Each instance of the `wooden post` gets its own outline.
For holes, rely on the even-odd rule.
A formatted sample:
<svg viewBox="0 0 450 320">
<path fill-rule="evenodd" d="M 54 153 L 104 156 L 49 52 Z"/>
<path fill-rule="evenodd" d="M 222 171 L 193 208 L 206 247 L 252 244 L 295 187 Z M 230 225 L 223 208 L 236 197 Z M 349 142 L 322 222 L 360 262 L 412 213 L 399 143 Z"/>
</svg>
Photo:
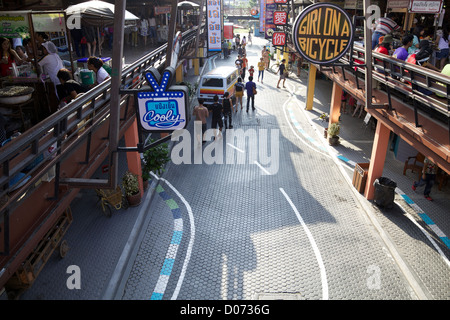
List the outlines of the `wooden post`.
<svg viewBox="0 0 450 320">
<path fill-rule="evenodd" d="M 382 176 L 387 151 L 389 142 L 390 133 L 390 129 L 384 125 L 381 121 L 377 121 L 377 125 L 374 140 L 367 179 L 365 191 L 364 195 L 368 200 L 372 200 L 374 198 L 375 188 L 373 184 L 376 179 Z"/>
<path fill-rule="evenodd" d="M 340 113 L 341 102 L 341 98 L 343 90 L 336 82 L 333 82 L 332 93 L 330 110 L 329 115 L 329 125 L 330 125 L 339 121 Z"/>
<path fill-rule="evenodd" d="M 316 71 L 317 71 L 316 67 L 312 64 L 310 64 L 309 76 L 308 80 L 307 95 L 306 106 L 306 110 L 312 110 L 313 108 L 314 94 L 316 78 Z"/>
<path fill-rule="evenodd" d="M 142 176 L 141 160 L 139 152 L 126 152 L 127 157 L 128 169 L 130 172 L 136 174 L 140 177 L 139 182 L 139 188 L 142 196 L 144 192 Z M 124 138 L 125 138 L 125 143 L 127 147 L 136 147 L 139 142 L 139 137 L 137 125 L 137 120 L 135 119 L 130 127 L 126 130 Z"/>
</svg>

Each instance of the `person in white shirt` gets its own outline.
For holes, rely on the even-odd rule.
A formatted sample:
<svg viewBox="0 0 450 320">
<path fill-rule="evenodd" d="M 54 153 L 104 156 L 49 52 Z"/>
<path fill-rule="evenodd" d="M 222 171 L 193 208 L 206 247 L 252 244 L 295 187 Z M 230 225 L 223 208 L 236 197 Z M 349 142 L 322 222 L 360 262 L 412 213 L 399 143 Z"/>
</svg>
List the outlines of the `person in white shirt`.
<svg viewBox="0 0 450 320">
<path fill-rule="evenodd" d="M 57 52 L 57 48 L 55 44 L 51 41 L 47 41 L 42 44 L 44 56 L 38 63 L 41 68 L 43 74 L 47 74 L 55 86 L 55 90 L 58 96 L 58 85 L 61 84 L 57 76 L 59 70 L 64 68 L 63 63 Z M 59 95 L 58 98 L 59 100 Z"/>
<path fill-rule="evenodd" d="M 147 37 L 149 33 L 149 24 L 147 19 L 143 16 L 142 15 L 140 22 L 140 34 L 142 38 L 143 36 L 144 41 L 144 45 L 148 44 L 147 43 Z"/>
<path fill-rule="evenodd" d="M 96 57 L 90 57 L 87 63 L 88 69 L 94 71 L 96 74 L 96 82 L 94 86 L 99 84 L 101 83 L 110 77 L 107 71 L 103 68 L 103 64 L 102 60 Z"/>
<path fill-rule="evenodd" d="M 435 42 L 439 49 L 440 49 L 436 54 L 436 65 L 435 65 L 438 69 L 442 70 L 446 64 L 447 60 L 449 56 L 449 44 L 450 36 L 446 28 L 442 29 L 439 29 L 436 33 L 437 37 Z"/>
<path fill-rule="evenodd" d="M 156 24 L 156 20 L 154 16 L 153 15 L 148 19 L 149 21 L 149 32 L 150 40 L 153 45 L 156 45 L 157 43 L 157 35 Z"/>
</svg>

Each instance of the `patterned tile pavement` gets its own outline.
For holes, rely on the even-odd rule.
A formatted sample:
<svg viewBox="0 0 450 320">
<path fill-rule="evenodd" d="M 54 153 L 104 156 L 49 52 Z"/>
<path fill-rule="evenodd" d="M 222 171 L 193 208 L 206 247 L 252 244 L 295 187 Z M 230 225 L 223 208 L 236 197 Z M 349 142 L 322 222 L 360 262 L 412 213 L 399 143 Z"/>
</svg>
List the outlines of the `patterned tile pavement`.
<svg viewBox="0 0 450 320">
<path fill-rule="evenodd" d="M 343 114 L 342 144 L 334 150 L 324 144 L 321 130 L 323 125 L 317 117 L 329 107 L 330 81 L 317 80 L 314 111 L 303 111 L 307 74 L 289 79 L 287 89 L 276 90 L 277 76 L 265 72 L 264 86 L 257 83 L 256 112 L 235 114 L 235 129 L 244 129 L 260 138 L 263 130 L 278 130 L 279 160 L 276 168 L 263 161 L 264 152 L 270 153 L 267 146 L 251 149 L 252 139 L 246 147 L 243 139 L 229 142 L 225 132 L 223 140 L 209 143 L 202 148 L 193 144 L 188 148 L 192 155 L 197 148 L 226 162 L 226 155 L 234 152 L 235 160 L 243 154 L 228 143 L 245 152 L 244 164 L 169 164 L 160 180 L 154 179 L 141 207 L 115 213 L 112 218 L 105 218 L 95 205 L 95 196 L 89 191 L 83 191 L 79 201 L 73 204 L 74 221 L 66 236 L 71 249 L 64 260 L 52 257 L 33 286 L 23 295 L 21 299 L 116 299 L 131 300 L 170 299 L 193 300 L 250 300 L 256 296 L 280 293 L 298 294 L 302 299 L 365 299 L 370 300 L 426 298 L 448 300 L 449 249 L 402 197 L 397 195 L 395 208 L 388 212 L 380 209 L 358 195 L 351 185 L 353 167 L 336 156 L 356 162 L 367 162 L 370 157 L 372 132 L 361 127 L 362 122 Z M 401 175 L 403 165 L 388 155 L 385 171 L 424 211 L 447 236 L 450 232 L 444 209 L 448 203 L 448 190 L 436 194 L 434 203 L 426 203 L 418 196 L 410 193 L 411 177 Z M 80 266 L 82 277 L 82 290 L 68 290 L 66 267 L 73 264 Z M 252 47 L 248 49 L 250 63 L 255 65 L 264 40 L 256 38 Z M 121 171 L 126 167 L 126 159 L 121 157 Z M 278 170 L 269 175 L 261 168 Z M 216 59 L 216 65 L 230 62 Z M 193 133 L 193 122 L 187 129 Z M 423 233 L 417 225 L 428 232 Z"/>
</svg>

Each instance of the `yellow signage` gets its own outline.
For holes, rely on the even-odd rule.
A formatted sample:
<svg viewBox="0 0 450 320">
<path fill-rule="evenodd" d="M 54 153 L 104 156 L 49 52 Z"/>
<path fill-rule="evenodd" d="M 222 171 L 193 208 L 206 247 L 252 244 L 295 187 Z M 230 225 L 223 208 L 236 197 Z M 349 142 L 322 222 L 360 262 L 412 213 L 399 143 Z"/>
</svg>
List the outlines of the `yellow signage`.
<svg viewBox="0 0 450 320">
<path fill-rule="evenodd" d="M 331 64 L 341 58 L 347 51 L 350 48 L 353 37 L 353 26 L 350 18 L 346 11 L 336 5 L 328 3 L 317 3 L 309 6 L 300 13 L 294 24 L 293 33 L 294 43 L 297 50 L 304 58 L 313 63 L 322 64 Z"/>
</svg>

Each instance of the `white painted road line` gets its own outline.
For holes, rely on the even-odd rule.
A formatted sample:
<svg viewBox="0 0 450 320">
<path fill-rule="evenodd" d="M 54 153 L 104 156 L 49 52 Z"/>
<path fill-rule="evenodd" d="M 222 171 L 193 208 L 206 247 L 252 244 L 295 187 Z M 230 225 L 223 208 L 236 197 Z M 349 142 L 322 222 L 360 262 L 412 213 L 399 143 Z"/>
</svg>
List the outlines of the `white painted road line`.
<svg viewBox="0 0 450 320">
<path fill-rule="evenodd" d="M 322 292 L 323 300 L 328 300 L 328 286 L 326 272 L 325 268 L 320 252 L 316 243 L 310 231 L 299 213 L 297 209 L 289 197 L 285 192 L 283 188 L 280 188 L 281 193 L 282 193 L 294 211 L 300 223 L 304 229 L 307 236 L 310 242 L 314 252 L 319 265 L 321 277 L 322 285 Z"/>
</svg>

